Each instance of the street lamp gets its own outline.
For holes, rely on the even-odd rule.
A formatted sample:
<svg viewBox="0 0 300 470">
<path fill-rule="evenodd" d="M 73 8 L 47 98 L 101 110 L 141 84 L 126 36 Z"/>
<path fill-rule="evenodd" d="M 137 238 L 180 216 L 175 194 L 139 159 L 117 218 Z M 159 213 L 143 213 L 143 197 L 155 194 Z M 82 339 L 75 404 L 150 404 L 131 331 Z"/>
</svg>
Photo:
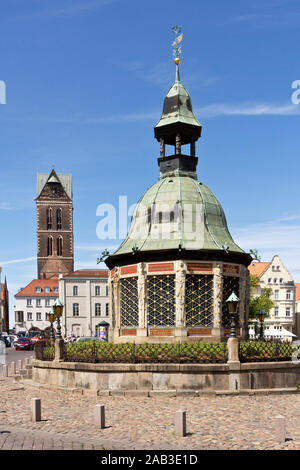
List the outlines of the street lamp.
<svg viewBox="0 0 300 470">
<path fill-rule="evenodd" d="M 50 323 L 51 327 L 50 325 L 50 339 L 53 340 L 55 339 L 54 335 L 53 322 L 55 321 L 55 317 L 54 313 L 49 313 L 48 315 L 48 319 Z"/>
<path fill-rule="evenodd" d="M 61 332 L 60 317 L 62 316 L 63 310 L 63 305 L 58 297 L 53 305 L 53 309 L 54 315 L 56 319 L 57 323 L 57 333 L 56 338 L 58 339 L 62 339 Z"/>
<path fill-rule="evenodd" d="M 260 323 L 260 329 L 259 340 L 264 341 L 264 334 L 263 325 L 266 314 L 266 313 L 263 309 L 258 312 L 258 316 Z"/>
<path fill-rule="evenodd" d="M 238 304 L 240 301 L 239 299 L 233 291 L 232 293 L 226 301 L 228 308 L 228 309 L 230 316 L 230 337 L 235 338 L 236 336 L 236 317 L 238 308 Z"/>
</svg>

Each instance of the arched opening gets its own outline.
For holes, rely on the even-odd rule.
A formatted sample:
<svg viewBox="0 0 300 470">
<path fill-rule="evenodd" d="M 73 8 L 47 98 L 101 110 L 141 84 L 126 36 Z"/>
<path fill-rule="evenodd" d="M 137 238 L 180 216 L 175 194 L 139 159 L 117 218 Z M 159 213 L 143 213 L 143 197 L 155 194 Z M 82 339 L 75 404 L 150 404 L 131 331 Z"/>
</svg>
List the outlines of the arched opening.
<svg viewBox="0 0 300 470">
<path fill-rule="evenodd" d="M 52 210 L 51 208 L 47 208 L 47 230 L 52 230 Z"/>
<path fill-rule="evenodd" d="M 47 242 L 47 254 L 48 256 L 52 256 L 53 252 L 53 238 L 50 236 L 49 235 Z"/>
<path fill-rule="evenodd" d="M 62 256 L 62 248 L 63 240 L 61 236 L 60 235 L 57 239 L 57 254 L 58 256 Z"/>
<path fill-rule="evenodd" d="M 62 209 L 60 208 L 58 208 L 56 212 L 57 229 L 57 230 L 61 230 L 62 228 Z"/>
</svg>

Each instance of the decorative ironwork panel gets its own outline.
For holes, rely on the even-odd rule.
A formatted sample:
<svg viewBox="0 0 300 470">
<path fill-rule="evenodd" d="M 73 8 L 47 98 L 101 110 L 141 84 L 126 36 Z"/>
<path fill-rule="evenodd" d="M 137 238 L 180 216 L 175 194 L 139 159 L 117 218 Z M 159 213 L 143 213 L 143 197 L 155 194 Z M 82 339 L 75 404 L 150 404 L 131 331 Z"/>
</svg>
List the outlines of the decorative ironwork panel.
<svg viewBox="0 0 300 470">
<path fill-rule="evenodd" d="M 133 326 L 138 326 L 139 322 L 138 305 L 138 294 L 137 277 L 128 277 L 120 280 L 120 327 Z"/>
<path fill-rule="evenodd" d="M 227 276 L 223 276 L 223 282 L 222 305 L 222 326 L 225 328 L 230 328 L 230 317 L 227 304 L 226 305 L 226 301 L 232 293 L 233 291 L 239 298 L 239 277 Z M 236 327 L 238 328 L 239 326 L 239 320 L 237 319 Z"/>
<path fill-rule="evenodd" d="M 152 275 L 147 277 L 147 302 L 148 322 L 148 326 L 160 327 L 166 327 L 175 326 L 175 275 Z"/>
<path fill-rule="evenodd" d="M 191 327 L 199 326 L 208 327 L 213 326 L 213 275 L 187 275 L 186 277 L 185 297 L 186 311 L 186 326 Z"/>
<path fill-rule="evenodd" d="M 277 341 L 255 341 L 244 341 L 240 342 L 239 347 L 239 357 L 241 362 L 270 362 L 287 361 L 291 361 L 293 353 L 297 349 L 290 343 L 285 343 Z"/>
<path fill-rule="evenodd" d="M 226 343 L 213 343 L 201 342 L 197 343 L 157 344 L 146 343 L 144 344 L 137 344 L 131 343 L 115 344 L 98 341 L 90 341 L 86 342 L 78 342 L 64 345 L 64 361 L 71 362 L 102 363 L 199 363 L 226 363 L 228 356 Z"/>
</svg>

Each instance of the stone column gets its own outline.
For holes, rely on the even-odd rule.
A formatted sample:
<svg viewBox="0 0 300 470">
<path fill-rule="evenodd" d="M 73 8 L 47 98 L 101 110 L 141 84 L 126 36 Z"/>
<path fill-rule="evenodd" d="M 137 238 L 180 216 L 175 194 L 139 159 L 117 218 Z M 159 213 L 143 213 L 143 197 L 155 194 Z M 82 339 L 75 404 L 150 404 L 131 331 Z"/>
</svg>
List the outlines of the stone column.
<svg viewBox="0 0 300 470">
<path fill-rule="evenodd" d="M 240 266 L 239 290 L 239 296 L 240 300 L 239 305 L 239 316 L 241 333 L 241 337 L 244 339 L 246 338 L 247 330 L 246 332 L 247 326 L 247 315 L 246 311 L 247 305 L 247 299 L 248 295 L 247 290 L 247 278 L 249 277 L 249 273 L 246 267 L 244 266 Z"/>
<path fill-rule="evenodd" d="M 181 154 L 181 138 L 179 132 L 177 135 L 176 133 L 175 148 L 175 154 L 177 155 Z"/>
<path fill-rule="evenodd" d="M 138 319 L 138 323 L 137 336 L 147 336 L 147 323 L 146 302 L 146 286 L 147 272 L 145 263 L 138 263 Z"/>
<path fill-rule="evenodd" d="M 165 143 L 163 138 L 160 138 L 160 157 L 165 157 Z"/>
<path fill-rule="evenodd" d="M 175 261 L 175 272 L 176 270 L 175 277 L 175 336 L 187 336 L 186 322 L 185 317 L 185 290 L 186 268 L 186 264 L 182 261 Z"/>
<path fill-rule="evenodd" d="M 114 277 L 112 281 L 112 285 L 114 290 L 114 315 L 115 319 L 114 324 L 114 341 L 116 340 L 115 339 L 120 337 L 120 280 L 119 275 L 120 271 L 119 267 L 115 267 L 114 270 Z"/>
<path fill-rule="evenodd" d="M 213 268 L 213 278 L 214 298 L 213 302 L 214 306 L 214 313 L 213 326 L 212 335 L 216 337 L 217 340 L 221 338 L 222 318 L 222 296 L 223 282 L 222 267 L 222 263 L 214 263 Z"/>
</svg>

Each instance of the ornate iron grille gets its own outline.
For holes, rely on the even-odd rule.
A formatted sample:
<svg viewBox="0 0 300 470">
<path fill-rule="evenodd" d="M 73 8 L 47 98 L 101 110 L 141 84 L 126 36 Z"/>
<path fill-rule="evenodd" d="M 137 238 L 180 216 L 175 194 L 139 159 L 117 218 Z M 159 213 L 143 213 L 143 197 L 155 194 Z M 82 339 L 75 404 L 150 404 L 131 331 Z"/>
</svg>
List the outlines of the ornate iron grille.
<svg viewBox="0 0 300 470">
<path fill-rule="evenodd" d="M 169 327 L 175 325 L 175 275 L 152 275 L 147 277 L 147 295 L 148 317 L 148 326 L 157 327 Z"/>
<path fill-rule="evenodd" d="M 186 309 L 186 326 L 191 327 L 199 326 L 208 327 L 213 325 L 213 275 L 195 275 L 186 275 L 185 299 Z"/>
<path fill-rule="evenodd" d="M 239 357 L 241 362 L 264 362 L 291 361 L 293 353 L 297 349 L 290 343 L 285 343 L 274 341 L 257 341 L 248 341 L 240 342 L 239 347 Z"/>
<path fill-rule="evenodd" d="M 138 294 L 137 277 L 128 278 L 124 278 L 120 280 L 120 323 L 121 327 L 134 326 L 138 326 L 139 322 L 138 307 Z"/>
<path fill-rule="evenodd" d="M 239 298 L 239 277 L 225 276 L 223 278 L 223 282 L 222 305 L 222 326 L 225 328 L 230 328 L 230 316 L 228 311 L 228 307 L 226 303 L 227 298 L 232 294 L 233 291 Z M 238 329 L 239 325 L 239 321 L 237 318 L 237 322 L 236 326 Z"/>
<path fill-rule="evenodd" d="M 156 344 L 146 343 L 141 345 L 128 343 L 122 344 L 115 344 L 95 341 L 89 342 L 78 342 L 64 345 L 64 361 L 69 362 L 108 363 L 226 363 L 227 359 L 227 343 L 208 343 L 204 342 L 194 343 L 170 344 Z"/>
</svg>

